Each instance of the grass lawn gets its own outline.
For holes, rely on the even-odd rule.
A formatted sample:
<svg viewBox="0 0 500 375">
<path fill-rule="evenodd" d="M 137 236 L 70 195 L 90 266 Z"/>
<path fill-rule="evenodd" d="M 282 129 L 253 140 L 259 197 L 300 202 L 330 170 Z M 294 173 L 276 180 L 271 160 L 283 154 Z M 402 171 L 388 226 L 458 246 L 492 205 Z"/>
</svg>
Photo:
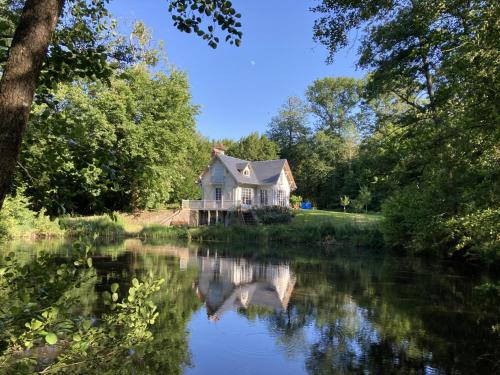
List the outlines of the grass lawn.
<svg viewBox="0 0 500 375">
<path fill-rule="evenodd" d="M 382 218 L 381 214 L 348 213 L 334 211 L 316 210 L 297 210 L 296 215 L 291 224 L 297 226 L 320 224 L 330 223 L 336 225 L 354 225 L 377 224 Z"/>
</svg>

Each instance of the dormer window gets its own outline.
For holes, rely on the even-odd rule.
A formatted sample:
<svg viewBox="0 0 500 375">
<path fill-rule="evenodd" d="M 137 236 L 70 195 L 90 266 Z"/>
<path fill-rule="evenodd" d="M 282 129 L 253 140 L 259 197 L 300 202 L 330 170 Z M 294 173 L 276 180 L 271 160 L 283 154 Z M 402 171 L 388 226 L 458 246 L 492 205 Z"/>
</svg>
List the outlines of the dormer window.
<svg viewBox="0 0 500 375">
<path fill-rule="evenodd" d="M 249 168 L 245 168 L 243 171 L 243 175 L 248 176 L 250 176 L 250 172 Z"/>
</svg>

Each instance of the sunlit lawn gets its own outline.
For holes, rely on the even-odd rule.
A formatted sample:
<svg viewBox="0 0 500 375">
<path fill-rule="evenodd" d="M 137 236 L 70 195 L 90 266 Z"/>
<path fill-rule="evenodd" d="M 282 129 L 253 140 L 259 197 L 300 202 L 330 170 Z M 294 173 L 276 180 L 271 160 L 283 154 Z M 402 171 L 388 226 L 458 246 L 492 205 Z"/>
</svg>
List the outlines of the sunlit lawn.
<svg viewBox="0 0 500 375">
<path fill-rule="evenodd" d="M 292 222 L 292 225 L 301 226 L 307 224 L 319 224 L 327 222 L 335 224 L 357 224 L 361 225 L 368 224 L 376 224 L 381 220 L 382 216 L 380 214 L 348 213 L 334 211 L 316 210 L 297 210 L 296 215 Z"/>
</svg>

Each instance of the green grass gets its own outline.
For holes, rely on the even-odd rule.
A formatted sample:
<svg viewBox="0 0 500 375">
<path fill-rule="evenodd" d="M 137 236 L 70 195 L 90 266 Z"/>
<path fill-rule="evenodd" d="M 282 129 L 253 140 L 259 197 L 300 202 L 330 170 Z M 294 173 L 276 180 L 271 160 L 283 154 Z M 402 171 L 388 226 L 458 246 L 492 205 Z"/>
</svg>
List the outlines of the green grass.
<svg viewBox="0 0 500 375">
<path fill-rule="evenodd" d="M 93 236 L 97 237 L 114 238 L 123 237 L 128 234 L 123 224 L 119 221 L 114 221 L 108 216 L 101 216 L 77 217 L 75 218 L 61 218 L 59 221 L 61 228 L 65 230 L 67 237 L 91 237 Z"/>
<path fill-rule="evenodd" d="M 382 217 L 380 214 L 349 213 L 321 210 L 298 210 L 291 224 L 295 226 L 310 225 L 316 225 L 328 223 L 338 225 L 357 225 L 361 226 L 370 225 L 377 225 L 380 221 Z"/>
<path fill-rule="evenodd" d="M 247 226 L 236 225 L 225 227 L 221 225 L 195 228 L 155 226 L 146 226 L 138 235 L 143 238 L 181 238 L 201 242 L 250 243 L 278 243 L 299 244 L 303 243 L 314 244 L 323 244 L 348 243 L 358 247 L 365 246 L 376 248 L 383 248 L 383 240 L 378 224 L 382 216 L 373 214 L 356 214 L 328 211 L 319 211 L 299 211 L 291 222 L 287 224 L 282 224 Z"/>
</svg>

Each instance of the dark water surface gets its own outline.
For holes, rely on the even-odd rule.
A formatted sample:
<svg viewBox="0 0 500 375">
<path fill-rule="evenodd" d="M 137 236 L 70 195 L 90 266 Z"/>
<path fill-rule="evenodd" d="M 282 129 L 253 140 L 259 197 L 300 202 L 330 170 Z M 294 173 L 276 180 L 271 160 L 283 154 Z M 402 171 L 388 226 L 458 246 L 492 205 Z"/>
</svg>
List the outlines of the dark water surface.
<svg viewBox="0 0 500 375">
<path fill-rule="evenodd" d="M 103 309 L 99 296 L 113 281 L 128 286 L 132 278 L 150 272 L 166 281 L 156 299 L 161 313 L 154 328 L 155 338 L 150 345 L 157 345 L 155 359 L 169 373 L 202 374 L 339 374 L 345 373 L 402 374 L 491 374 L 500 372 L 500 321 L 498 301 L 487 296 L 479 286 L 493 281 L 487 276 L 453 264 L 384 254 L 373 254 L 370 250 L 317 249 L 313 247 L 292 248 L 287 246 L 269 248 L 162 243 L 143 243 L 137 239 L 116 243 L 99 245 L 94 263 L 100 277 L 92 292 L 82 298 L 84 312 L 97 314 Z M 8 247 L 31 257 L 43 250 L 67 254 L 72 247 L 65 243 L 40 242 L 36 243 L 12 243 Z"/>
</svg>

